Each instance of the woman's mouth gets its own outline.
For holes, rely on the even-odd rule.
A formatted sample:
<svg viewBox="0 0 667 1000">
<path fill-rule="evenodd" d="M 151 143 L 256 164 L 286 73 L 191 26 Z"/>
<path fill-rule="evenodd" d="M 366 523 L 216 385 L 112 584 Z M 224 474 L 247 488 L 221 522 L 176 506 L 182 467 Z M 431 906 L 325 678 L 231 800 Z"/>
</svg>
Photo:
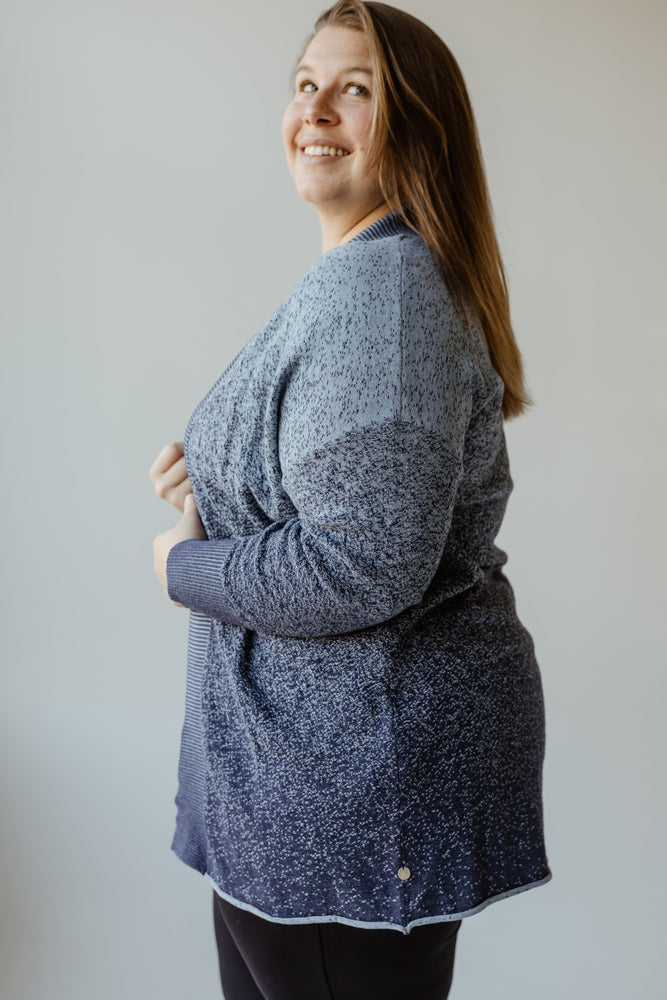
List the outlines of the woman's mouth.
<svg viewBox="0 0 667 1000">
<path fill-rule="evenodd" d="M 323 144 L 319 145 L 312 144 L 300 149 L 302 160 L 313 164 L 324 163 L 329 163 L 350 155 L 349 151 L 342 148 Z"/>
</svg>

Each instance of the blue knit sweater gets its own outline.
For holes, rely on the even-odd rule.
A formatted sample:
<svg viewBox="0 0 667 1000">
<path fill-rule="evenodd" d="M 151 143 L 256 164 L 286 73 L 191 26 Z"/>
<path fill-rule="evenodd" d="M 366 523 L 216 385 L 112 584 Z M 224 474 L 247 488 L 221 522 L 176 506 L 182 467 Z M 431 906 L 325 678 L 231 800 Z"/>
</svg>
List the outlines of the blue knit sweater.
<svg viewBox="0 0 667 1000">
<path fill-rule="evenodd" d="M 232 902 L 272 920 L 287 922 L 330 921 L 408 931 L 417 924 L 468 917 L 493 901 L 549 881 L 542 820 L 543 695 L 532 639 L 517 617 L 512 587 L 501 569 L 508 557 L 494 543 L 512 487 L 500 410 L 503 389 L 478 326 L 472 336 L 457 314 L 423 240 L 392 213 L 318 258 L 256 335 L 241 350 L 196 409 L 185 433 L 185 460 L 208 541 L 182 541 L 168 555 L 169 596 L 192 610 L 186 719 L 183 730 L 174 850 Z"/>
</svg>

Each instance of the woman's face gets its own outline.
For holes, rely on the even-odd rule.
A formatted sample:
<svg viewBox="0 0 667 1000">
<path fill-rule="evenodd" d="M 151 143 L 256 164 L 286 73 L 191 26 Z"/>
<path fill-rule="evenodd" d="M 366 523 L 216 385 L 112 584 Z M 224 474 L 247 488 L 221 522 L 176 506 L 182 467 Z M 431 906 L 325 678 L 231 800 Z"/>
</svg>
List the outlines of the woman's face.
<svg viewBox="0 0 667 1000">
<path fill-rule="evenodd" d="M 321 214 L 332 216 L 363 217 L 384 201 L 379 185 L 377 169 L 368 169 L 365 150 L 371 126 L 373 81 L 368 45 L 364 33 L 346 28 L 329 26 L 319 30 L 308 46 L 296 74 L 294 96 L 283 117 L 282 130 L 288 165 L 300 195 L 316 206 Z M 342 152 L 320 154 L 314 147 L 334 146 Z"/>
</svg>

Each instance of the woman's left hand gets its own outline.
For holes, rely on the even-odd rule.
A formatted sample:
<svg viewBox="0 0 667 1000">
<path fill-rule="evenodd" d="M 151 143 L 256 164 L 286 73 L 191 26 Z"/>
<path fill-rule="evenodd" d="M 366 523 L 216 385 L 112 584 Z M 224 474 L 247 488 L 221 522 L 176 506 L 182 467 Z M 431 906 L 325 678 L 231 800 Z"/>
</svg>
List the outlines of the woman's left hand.
<svg viewBox="0 0 667 1000">
<path fill-rule="evenodd" d="M 184 513 L 179 523 L 173 528 L 158 535 L 153 542 L 154 556 L 154 569 L 164 590 L 168 596 L 166 567 L 168 555 L 171 549 L 180 542 L 189 539 L 206 540 L 207 536 L 200 518 L 193 494 L 189 493 L 185 498 Z M 182 606 L 178 602 L 172 601 L 178 607 Z"/>
</svg>

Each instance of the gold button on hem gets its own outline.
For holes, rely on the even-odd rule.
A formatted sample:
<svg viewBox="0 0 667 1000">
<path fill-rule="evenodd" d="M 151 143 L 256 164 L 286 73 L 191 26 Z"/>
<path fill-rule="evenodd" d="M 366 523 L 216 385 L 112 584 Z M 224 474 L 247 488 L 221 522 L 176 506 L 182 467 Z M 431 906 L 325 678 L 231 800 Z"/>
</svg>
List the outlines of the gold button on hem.
<svg viewBox="0 0 667 1000">
<path fill-rule="evenodd" d="M 398 871 L 398 878 L 404 881 L 410 878 L 411 873 L 409 868 L 405 866 L 401 866 Z"/>
</svg>

